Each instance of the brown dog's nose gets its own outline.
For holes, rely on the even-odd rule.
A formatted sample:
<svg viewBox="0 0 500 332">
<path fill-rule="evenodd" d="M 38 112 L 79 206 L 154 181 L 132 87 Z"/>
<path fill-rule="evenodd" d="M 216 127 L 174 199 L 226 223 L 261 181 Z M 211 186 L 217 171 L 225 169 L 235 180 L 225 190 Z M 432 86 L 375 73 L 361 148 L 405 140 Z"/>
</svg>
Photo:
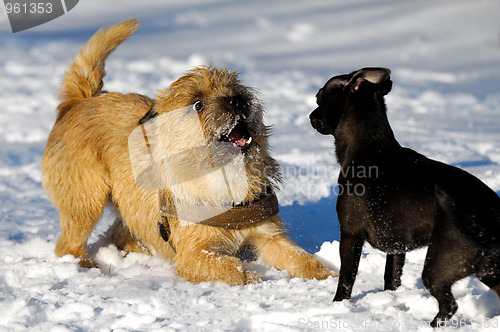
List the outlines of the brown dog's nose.
<svg viewBox="0 0 500 332">
<path fill-rule="evenodd" d="M 230 106 L 237 109 L 241 109 L 248 105 L 248 103 L 245 99 L 245 98 L 239 95 L 235 96 L 233 96 L 229 101 Z"/>
</svg>

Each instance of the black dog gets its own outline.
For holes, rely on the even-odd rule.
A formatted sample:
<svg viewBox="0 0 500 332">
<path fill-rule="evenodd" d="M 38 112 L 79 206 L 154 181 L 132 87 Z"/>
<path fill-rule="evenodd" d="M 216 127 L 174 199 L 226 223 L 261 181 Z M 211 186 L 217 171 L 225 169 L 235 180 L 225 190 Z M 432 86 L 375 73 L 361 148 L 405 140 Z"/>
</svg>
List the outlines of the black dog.
<svg viewBox="0 0 500 332">
<path fill-rule="evenodd" d="M 383 68 L 365 68 L 347 75 L 336 76 L 330 79 L 317 95 L 318 108 L 310 114 L 311 125 L 322 134 L 335 136 L 336 155 L 341 167 L 338 183 L 340 190 L 337 205 L 341 236 L 340 249 L 341 265 L 339 282 L 334 302 L 350 298 L 358 267 L 364 241 L 368 241 L 374 247 L 387 253 L 385 272 L 385 289 L 394 290 L 401 284 L 401 275 L 407 251 L 428 245 L 422 277 L 425 286 L 438 301 L 440 310 L 430 325 L 434 327 L 441 325 L 456 312 L 457 306 L 451 291 L 452 284 L 473 273 L 500 296 L 500 198 L 477 178 L 462 170 L 430 159 L 412 150 L 400 146 L 396 140 L 387 118 L 384 97 L 391 89 L 390 70 Z"/>
</svg>

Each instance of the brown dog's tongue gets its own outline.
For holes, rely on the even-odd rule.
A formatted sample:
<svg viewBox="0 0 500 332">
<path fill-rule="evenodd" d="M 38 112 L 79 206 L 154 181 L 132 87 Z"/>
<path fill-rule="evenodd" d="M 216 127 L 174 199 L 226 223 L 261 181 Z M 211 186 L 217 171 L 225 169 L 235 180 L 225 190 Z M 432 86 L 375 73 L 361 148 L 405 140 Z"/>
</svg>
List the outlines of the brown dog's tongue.
<svg viewBox="0 0 500 332">
<path fill-rule="evenodd" d="M 248 139 L 244 138 L 236 128 L 232 130 L 227 137 L 228 141 L 229 141 L 239 146 L 240 147 L 242 147 L 251 142 L 251 137 Z"/>
</svg>

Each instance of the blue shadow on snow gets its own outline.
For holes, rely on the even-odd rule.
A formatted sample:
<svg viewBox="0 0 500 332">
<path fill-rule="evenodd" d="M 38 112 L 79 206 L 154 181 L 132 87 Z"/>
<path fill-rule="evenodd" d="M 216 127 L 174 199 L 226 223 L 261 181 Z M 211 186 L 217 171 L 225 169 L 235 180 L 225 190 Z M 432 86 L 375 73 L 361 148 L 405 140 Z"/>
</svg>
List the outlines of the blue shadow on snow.
<svg viewBox="0 0 500 332">
<path fill-rule="evenodd" d="M 311 253 L 317 252 L 323 242 L 328 241 L 340 240 L 339 226 L 336 208 L 337 197 L 333 187 L 328 198 L 322 198 L 316 202 L 309 202 L 302 205 L 295 202 L 291 205 L 287 206 L 280 206 L 280 211 L 279 215 L 284 221 L 287 229 L 292 240 Z"/>
</svg>

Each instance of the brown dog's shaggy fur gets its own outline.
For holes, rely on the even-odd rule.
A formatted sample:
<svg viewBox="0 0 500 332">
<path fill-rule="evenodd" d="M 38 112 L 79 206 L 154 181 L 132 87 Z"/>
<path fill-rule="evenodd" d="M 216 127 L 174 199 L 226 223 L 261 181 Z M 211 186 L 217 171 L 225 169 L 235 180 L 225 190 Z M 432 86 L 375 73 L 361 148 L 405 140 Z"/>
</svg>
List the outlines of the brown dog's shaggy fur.
<svg viewBox="0 0 500 332">
<path fill-rule="evenodd" d="M 104 61 L 115 48 L 135 32 L 139 24 L 137 20 L 128 20 L 109 28 L 98 31 L 80 52 L 65 75 L 60 95 L 57 120 L 49 137 L 42 165 L 43 187 L 59 211 L 62 231 L 54 250 L 59 257 L 70 254 L 81 259 L 80 266 L 92 268 L 96 264 L 86 251 L 87 239 L 100 217 L 106 204 L 114 208 L 118 216 L 110 232 L 113 241 L 120 249 L 159 255 L 175 263 L 178 274 L 190 282 L 219 281 L 232 285 L 259 282 L 263 278 L 257 273 L 244 269 L 238 255 L 244 249 L 250 247 L 262 262 L 279 269 L 288 271 L 291 277 L 324 279 L 336 275 L 286 236 L 282 221 L 276 214 L 263 222 L 239 229 L 226 229 L 170 218 L 171 245 L 163 240 L 158 231 L 160 212 L 158 190 L 141 188 L 136 183 L 130 161 L 127 139 L 146 114 L 161 115 L 201 101 L 199 115 L 206 140 L 211 143 L 228 137 L 228 131 L 239 126 L 252 140 L 234 134 L 229 143 L 239 140 L 243 157 L 247 166 L 242 175 L 229 168 L 225 183 L 215 175 L 192 177 L 198 172 L 203 172 L 203 155 L 193 153 L 166 177 L 186 182 L 162 199 L 172 199 L 173 193 L 186 204 L 205 202 L 209 204 L 235 204 L 252 202 L 268 188 L 274 189 L 279 179 L 277 164 L 268 154 L 268 128 L 262 123 L 262 109 L 252 90 L 242 84 L 234 72 L 209 66 L 196 68 L 179 79 L 153 99 L 135 93 L 125 94 L 103 91 Z M 185 151 L 195 141 L 193 129 L 188 126 L 178 127 L 164 122 L 160 134 L 167 154 Z M 235 202 L 223 189 L 228 182 L 238 198 Z M 184 176 L 193 181 L 182 180 Z"/>
</svg>

